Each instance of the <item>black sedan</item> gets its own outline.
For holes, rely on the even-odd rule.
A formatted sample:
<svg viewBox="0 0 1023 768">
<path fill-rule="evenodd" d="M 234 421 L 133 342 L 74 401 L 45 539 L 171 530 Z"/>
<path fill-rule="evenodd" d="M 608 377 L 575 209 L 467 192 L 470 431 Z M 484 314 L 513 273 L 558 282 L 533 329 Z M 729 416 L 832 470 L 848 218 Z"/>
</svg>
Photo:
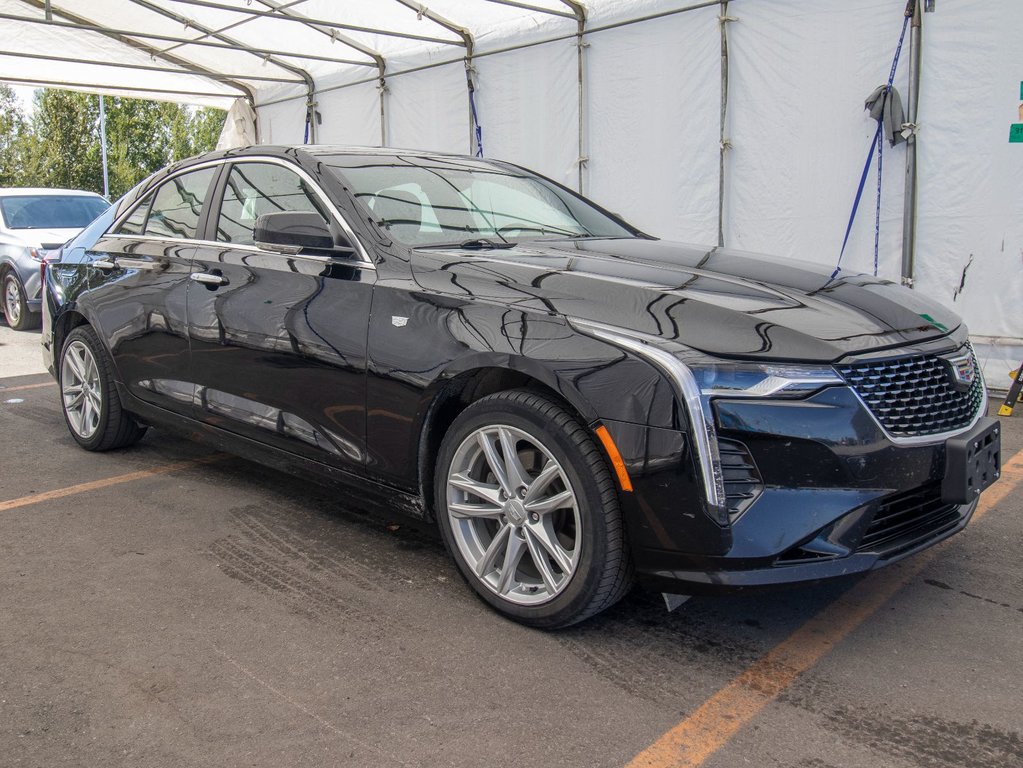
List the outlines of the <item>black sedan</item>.
<svg viewBox="0 0 1023 768">
<path fill-rule="evenodd" d="M 688 594 L 810 581 L 872 569 L 936 543 L 966 526 L 979 494 L 999 475 L 999 424 L 985 416 L 986 392 L 963 324 L 948 311 L 886 281 L 859 275 L 835 277 L 809 264 L 658 241 L 552 181 L 507 163 L 413 151 L 263 146 L 210 154 L 174 165 L 139 185 L 70 245 L 47 272 L 43 345 L 51 372 L 58 378 L 67 426 L 82 448 L 101 451 L 131 445 L 152 425 L 179 429 L 224 448 L 427 519 L 434 519 L 459 570 L 484 601 L 521 622 L 548 629 L 577 622 L 617 602 L 636 578 L 665 593 Z"/>
</svg>

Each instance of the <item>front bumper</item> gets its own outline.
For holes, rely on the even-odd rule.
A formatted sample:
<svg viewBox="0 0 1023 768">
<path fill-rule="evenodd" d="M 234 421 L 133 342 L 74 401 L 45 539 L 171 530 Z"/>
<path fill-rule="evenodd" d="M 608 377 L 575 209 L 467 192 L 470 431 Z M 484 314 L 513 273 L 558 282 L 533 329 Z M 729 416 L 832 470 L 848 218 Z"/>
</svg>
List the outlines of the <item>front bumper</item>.
<svg viewBox="0 0 1023 768">
<path fill-rule="evenodd" d="M 968 501 L 949 490 L 947 461 L 960 455 L 961 447 L 943 438 L 925 444 L 896 444 L 884 432 L 849 387 L 832 387 L 802 401 L 732 400 L 715 402 L 718 439 L 738 456 L 733 470 L 725 467 L 726 490 L 737 498 L 730 525 L 719 526 L 702 510 L 702 494 L 687 436 L 679 431 L 616 423 L 608 425 L 632 477 L 634 493 L 621 493 L 639 579 L 660 591 L 696 594 L 809 582 L 867 571 L 899 560 L 955 534 L 966 526 L 976 506 L 976 493 Z M 990 473 L 997 477 L 997 422 L 983 417 L 967 434 L 987 435 Z M 995 479 L 987 476 L 979 490 Z"/>
</svg>

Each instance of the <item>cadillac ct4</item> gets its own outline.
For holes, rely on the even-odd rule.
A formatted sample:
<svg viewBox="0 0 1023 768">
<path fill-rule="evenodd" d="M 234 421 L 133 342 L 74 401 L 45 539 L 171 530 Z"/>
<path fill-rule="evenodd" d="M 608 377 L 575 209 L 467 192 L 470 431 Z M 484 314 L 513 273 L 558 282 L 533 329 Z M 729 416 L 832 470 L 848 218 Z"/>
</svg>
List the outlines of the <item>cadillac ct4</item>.
<svg viewBox="0 0 1023 768">
<path fill-rule="evenodd" d="M 217 446 L 434 521 L 459 571 L 482 599 L 507 616 L 533 626 L 553 628 L 579 621 L 617 602 L 635 580 L 666 593 L 689 594 L 815 581 L 883 566 L 946 538 L 966 526 L 981 492 L 999 476 L 1000 438 L 965 326 L 953 313 L 877 277 L 826 272 L 811 264 L 657 240 L 551 180 L 507 163 L 413 151 L 262 146 L 205 155 L 167 168 L 132 190 L 63 250 L 46 274 L 43 345 L 71 434 L 84 449 L 102 451 L 137 442 L 149 425 L 183 430 Z"/>
</svg>

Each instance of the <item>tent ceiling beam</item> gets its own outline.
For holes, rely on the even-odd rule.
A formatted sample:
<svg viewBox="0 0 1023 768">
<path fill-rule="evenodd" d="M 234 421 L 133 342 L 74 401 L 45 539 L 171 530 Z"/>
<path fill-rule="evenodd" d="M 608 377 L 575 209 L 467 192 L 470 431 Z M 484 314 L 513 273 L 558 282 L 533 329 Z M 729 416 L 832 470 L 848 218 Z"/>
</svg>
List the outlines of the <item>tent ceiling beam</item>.
<svg viewBox="0 0 1023 768">
<path fill-rule="evenodd" d="M 159 6 L 146 0 L 129 0 L 134 4 L 191 27 L 202 33 L 207 34 L 226 43 L 236 46 L 240 49 L 280 68 L 298 75 L 302 78 L 306 86 L 307 109 L 310 138 L 315 141 L 316 120 L 313 113 L 315 100 L 315 83 L 313 77 L 304 69 L 280 60 L 272 56 L 263 57 L 253 53 L 250 47 L 233 38 Z"/>
<path fill-rule="evenodd" d="M 147 0 L 128 0 L 133 4 L 163 16 L 183 25 L 186 29 L 191 28 L 233 46 L 242 51 L 258 58 L 262 61 L 298 75 L 306 82 L 310 83 L 312 79 L 308 72 L 302 68 L 292 64 L 281 61 L 272 56 L 264 56 L 256 53 L 247 45 L 233 38 L 201 24 L 194 20 L 176 13 Z"/>
<path fill-rule="evenodd" d="M 384 28 L 366 27 L 327 20 L 304 17 L 299 18 L 292 15 L 278 13 L 276 10 L 257 10 L 249 8 L 243 8 L 216 2 L 212 0 L 170 0 L 176 3 L 248 15 L 308 24 L 314 24 L 326 28 L 401 38 L 415 41 L 460 46 L 462 42 L 448 39 L 417 35 Z"/>
<path fill-rule="evenodd" d="M 10 77 L 4 76 L 2 82 L 32 86 L 87 91 L 128 91 L 141 93 L 180 96 L 189 96 L 206 97 L 222 99 L 231 95 L 221 92 L 197 91 L 177 89 L 167 89 L 136 86 L 121 86 L 59 80 L 59 81 L 43 79 Z"/>
<path fill-rule="evenodd" d="M 473 144 L 476 139 L 475 120 L 473 105 L 473 96 L 475 88 L 473 58 L 475 48 L 474 39 L 469 29 L 455 23 L 432 11 L 424 5 L 410 0 L 395 0 L 401 5 L 417 13 L 420 19 L 425 18 L 451 32 L 458 35 L 462 39 L 465 50 L 464 56 L 468 104 L 469 153 L 475 153 Z"/>
<path fill-rule="evenodd" d="M 64 21 L 41 19 L 30 19 L 36 23 L 51 25 L 70 26 L 74 28 L 90 27 L 96 32 L 149 55 L 154 58 L 159 58 L 180 67 L 193 75 L 210 79 L 220 77 L 222 82 L 235 88 L 253 104 L 255 103 L 255 96 L 252 88 L 243 82 L 233 79 L 227 79 L 218 73 L 175 56 L 163 54 L 155 47 L 95 24 L 93 21 L 59 8 L 55 8 L 49 0 L 44 3 L 39 0 L 21 0 L 26 4 L 37 9 L 42 8 L 63 17 Z M 133 88 L 130 90 L 145 91 L 146 89 Z M 185 95 L 207 95 L 195 93 Z M 227 94 L 217 94 L 221 98 Z"/>
<path fill-rule="evenodd" d="M 4 20 L 30 24 L 37 24 L 69 29 L 75 29 L 120 38 L 124 37 L 166 42 L 228 50 L 237 50 L 237 46 L 208 40 L 114 28 L 91 23 L 80 23 L 55 19 L 48 21 L 43 18 L 22 16 L 14 14 L 0 13 L 0 20 Z M 261 59 L 267 56 L 276 56 L 288 58 L 296 58 L 357 66 L 376 67 L 374 62 L 360 61 L 266 48 L 248 47 L 248 51 L 259 55 Z M 166 52 L 158 48 L 146 46 L 145 51 L 150 55 L 161 56 Z"/>
<path fill-rule="evenodd" d="M 386 143 L 386 125 L 385 102 L 386 84 L 385 79 L 386 63 L 384 57 L 377 51 L 346 35 L 339 33 L 336 28 L 325 27 L 311 20 L 299 12 L 289 10 L 283 5 L 273 0 L 255 0 L 262 5 L 271 9 L 280 16 L 296 20 L 308 28 L 320 34 L 328 37 L 332 42 L 337 41 L 362 53 L 372 58 L 378 71 L 381 145 Z M 317 116 L 315 98 L 315 89 L 308 96 L 309 121 L 311 125 L 315 124 Z"/>
<path fill-rule="evenodd" d="M 223 33 L 244 25 L 249 23 L 255 19 L 255 17 L 247 17 L 220 28 L 215 31 L 218 33 Z M 168 52 L 185 46 L 185 43 L 179 43 L 164 50 Z M 283 7 L 288 7 L 305 2 L 305 0 L 292 0 Z M 205 34 L 196 39 L 206 39 L 210 36 Z"/>
<path fill-rule="evenodd" d="M 572 19 L 577 18 L 575 14 L 565 11 L 560 11 L 530 4 L 526 2 L 521 2 L 518 0 L 485 0 L 488 2 L 522 9 L 538 13 Z"/>
<path fill-rule="evenodd" d="M 333 41 L 339 42 L 369 57 L 373 60 L 372 64 L 365 62 L 365 66 L 374 66 L 382 70 L 385 63 L 383 56 L 377 51 L 354 39 L 340 33 L 336 29 L 326 28 L 313 22 L 299 12 L 288 10 L 291 6 L 299 4 L 296 2 L 284 4 L 278 3 L 273 0 L 255 0 L 262 5 L 271 9 L 281 17 L 285 17 L 299 21 L 309 28 L 327 37 Z"/>
<path fill-rule="evenodd" d="M 0 51 L 0 57 L 12 57 L 77 64 L 91 65 L 133 70 L 149 71 L 190 76 L 200 75 L 205 78 L 233 85 L 236 78 L 242 77 L 248 80 L 266 82 L 286 83 L 302 85 L 303 81 L 299 79 L 279 77 L 241 75 L 206 71 L 187 70 L 177 67 L 127 63 L 74 57 L 66 57 L 47 54 L 5 51 Z"/>
</svg>

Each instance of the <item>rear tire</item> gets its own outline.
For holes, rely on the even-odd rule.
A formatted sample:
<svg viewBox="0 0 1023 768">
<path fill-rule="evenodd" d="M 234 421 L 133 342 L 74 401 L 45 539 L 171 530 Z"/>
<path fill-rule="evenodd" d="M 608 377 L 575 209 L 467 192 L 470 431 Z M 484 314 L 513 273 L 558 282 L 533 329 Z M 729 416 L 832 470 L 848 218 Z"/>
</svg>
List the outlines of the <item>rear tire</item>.
<svg viewBox="0 0 1023 768">
<path fill-rule="evenodd" d="M 490 394 L 469 406 L 455 420 L 443 439 L 435 471 L 436 507 L 439 527 L 447 548 L 463 577 L 484 601 L 504 615 L 529 626 L 551 629 L 573 625 L 611 606 L 627 593 L 633 577 L 617 495 L 609 470 L 587 429 L 563 406 L 550 398 L 523 389 Z"/>
<path fill-rule="evenodd" d="M 4 277 L 2 283 L 3 308 L 9 327 L 17 331 L 27 330 L 37 327 L 41 320 L 41 314 L 31 312 L 28 307 L 26 293 L 17 275 L 9 271 Z"/>
<path fill-rule="evenodd" d="M 105 451 L 128 446 L 138 441 L 146 431 L 131 415 L 124 411 L 113 379 L 111 363 L 94 330 L 87 324 L 75 328 L 69 333 L 61 349 L 59 370 L 62 408 L 65 420 L 71 434 L 81 447 L 90 451 Z"/>
</svg>

